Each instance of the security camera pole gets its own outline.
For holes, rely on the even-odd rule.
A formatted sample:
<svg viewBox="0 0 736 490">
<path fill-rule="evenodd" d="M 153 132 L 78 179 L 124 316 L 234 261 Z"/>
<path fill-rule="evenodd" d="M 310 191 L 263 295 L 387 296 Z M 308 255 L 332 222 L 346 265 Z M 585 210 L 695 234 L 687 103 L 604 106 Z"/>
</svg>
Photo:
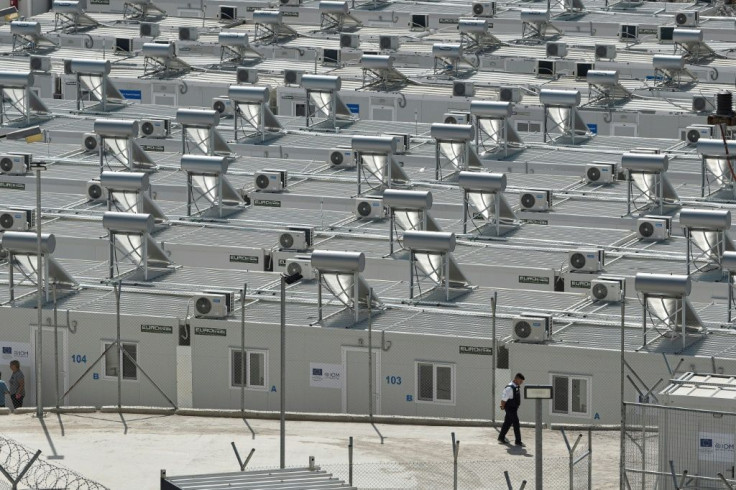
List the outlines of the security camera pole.
<svg viewBox="0 0 736 490">
<path fill-rule="evenodd" d="M 527 385 L 525 388 L 525 399 L 535 399 L 535 486 L 536 490 L 543 490 L 543 471 L 542 422 L 542 400 L 547 399 L 552 399 L 553 395 L 553 389 L 552 385 Z"/>
<path fill-rule="evenodd" d="M 281 299 L 280 303 L 281 309 L 280 316 L 281 320 L 280 331 L 280 469 L 285 468 L 285 416 L 286 392 L 285 388 L 286 384 L 286 357 L 285 353 L 286 341 L 286 326 L 285 322 L 286 312 L 286 303 L 285 299 L 286 293 L 286 284 L 290 285 L 295 283 L 302 279 L 302 275 L 298 273 L 291 275 L 281 274 Z"/>
</svg>

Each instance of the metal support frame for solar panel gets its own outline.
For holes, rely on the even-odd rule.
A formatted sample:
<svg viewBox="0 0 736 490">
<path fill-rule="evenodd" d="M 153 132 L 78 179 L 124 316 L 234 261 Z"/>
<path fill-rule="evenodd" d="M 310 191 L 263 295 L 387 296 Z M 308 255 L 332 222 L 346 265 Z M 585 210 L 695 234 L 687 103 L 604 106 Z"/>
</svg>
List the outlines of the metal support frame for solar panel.
<svg viewBox="0 0 736 490">
<path fill-rule="evenodd" d="M 706 272 L 714 270 L 722 270 L 722 257 L 724 253 L 736 251 L 734 244 L 727 232 L 731 225 L 731 216 L 730 211 L 719 209 L 709 209 L 683 208 L 680 212 L 680 223 L 684 230 L 684 235 L 687 241 L 686 256 L 687 274 L 691 275 L 691 271 L 700 272 Z"/>
<path fill-rule="evenodd" d="M 449 290 L 450 288 L 449 283 L 450 253 L 440 253 L 434 254 L 441 258 L 441 269 L 433 271 L 440 274 L 441 278 L 440 282 L 436 282 L 430 277 L 431 272 L 423 272 L 417 265 L 416 254 L 414 250 L 410 250 L 410 258 L 409 262 L 410 266 L 409 297 L 410 300 L 415 300 L 414 291 L 416 285 L 420 290 L 419 296 L 423 296 L 427 295 L 440 286 L 444 289 L 446 301 L 450 301 Z M 420 284 L 422 280 L 431 281 L 434 285 L 423 292 Z"/>
<path fill-rule="evenodd" d="M 360 62 L 362 71 L 362 84 L 361 88 L 379 88 L 384 91 L 392 90 L 396 90 L 411 83 L 411 80 L 393 67 L 393 58 L 389 55 L 363 55 Z"/>
<path fill-rule="evenodd" d="M 11 22 L 12 46 L 12 54 L 48 52 L 56 49 L 60 46 L 45 35 L 41 33 L 41 26 L 39 22 Z"/>
<path fill-rule="evenodd" d="M 730 196 L 724 195 L 723 198 L 736 199 L 736 187 L 734 184 L 736 181 L 736 144 L 731 140 L 709 140 L 699 139 L 697 143 L 697 150 L 701 157 L 701 197 L 709 197 L 728 189 Z M 710 190 L 713 184 L 717 185 L 716 190 Z"/>
<path fill-rule="evenodd" d="M 402 251 L 404 249 L 403 242 L 399 235 L 407 230 L 404 228 L 399 226 L 396 219 L 396 211 L 415 211 L 419 216 L 420 214 L 419 226 L 411 229 L 411 231 L 425 231 L 429 229 L 428 224 L 430 217 L 427 209 L 404 209 L 388 206 L 389 227 L 389 256 L 394 254 L 394 243 L 398 242 Z M 436 232 L 440 230 L 432 230 Z"/>
<path fill-rule="evenodd" d="M 648 173 L 654 177 L 654 188 L 657 193 L 653 202 L 647 195 L 649 190 L 639 188 L 632 177 L 633 174 L 638 173 L 627 170 L 627 214 L 631 215 L 632 211 L 641 211 L 654 207 L 658 207 L 660 215 L 664 214 L 664 205 L 665 201 L 663 197 L 664 190 L 663 175 L 659 172 Z M 642 203 L 642 197 L 645 197 L 645 201 Z"/>
<path fill-rule="evenodd" d="M 239 206 L 242 202 L 236 191 L 229 182 L 224 174 L 227 163 L 225 157 L 194 157 L 184 155 L 182 159 L 182 169 L 187 173 L 187 217 L 197 216 L 201 218 L 214 216 L 219 219 L 225 218 L 242 210 Z M 215 169 L 216 165 L 207 165 L 207 167 L 198 164 L 197 159 L 204 159 L 206 163 L 220 163 L 220 167 Z M 208 207 L 200 209 L 199 202 L 208 202 Z M 192 161 L 193 165 L 188 165 L 188 161 Z M 194 208 L 196 212 L 192 213 Z"/>
<path fill-rule="evenodd" d="M 348 12 L 330 12 L 320 11 L 320 27 L 319 31 L 324 32 L 351 32 L 361 27 L 363 23 Z"/>
<path fill-rule="evenodd" d="M 179 109 L 177 112 L 177 120 L 182 128 L 182 155 L 192 154 L 188 139 L 188 134 L 193 145 L 204 155 L 211 156 L 218 154 L 232 155 L 232 151 L 223 138 L 217 131 L 216 126 L 219 122 L 219 112 L 212 110 L 199 110 Z M 194 114 L 194 120 L 188 115 L 186 120 L 180 120 L 180 114 Z M 205 137 L 199 140 L 194 138 L 201 135 L 197 130 L 202 130 L 206 132 Z M 190 134 L 189 129 L 196 130 Z"/>
<path fill-rule="evenodd" d="M 221 32 L 218 35 L 218 42 L 220 45 L 220 66 L 227 65 L 242 66 L 248 63 L 259 61 L 263 58 L 261 54 L 250 46 L 247 33 L 237 32 Z"/>
<path fill-rule="evenodd" d="M 504 102 L 472 100 L 470 110 L 475 130 L 475 150 L 477 155 L 502 151 L 504 157 L 508 157 L 510 150 L 517 151 L 523 149 L 525 145 L 509 120 L 512 113 L 513 105 L 509 102 Z"/>
<path fill-rule="evenodd" d="M 522 22 L 522 31 L 521 40 L 522 42 L 533 41 L 536 43 L 541 43 L 559 36 L 562 35 L 562 31 L 553 25 L 548 21 L 544 21 L 542 22 Z M 551 30 L 555 33 L 551 36 L 548 36 L 548 31 Z"/>
<path fill-rule="evenodd" d="M 152 198 L 150 186 L 147 173 L 141 172 L 115 172 L 105 171 L 100 176 L 100 185 L 107 190 L 107 210 L 126 213 L 142 213 L 152 215 L 157 225 L 168 221 L 164 213 Z M 140 183 L 140 186 L 132 185 L 132 182 Z M 129 198 L 131 194 L 135 195 L 133 199 Z"/>
<path fill-rule="evenodd" d="M 41 252 L 42 270 L 39 278 L 37 268 L 37 236 L 35 232 L 6 232 L 7 236 L 3 237 L 3 246 L 7 252 L 9 301 L 10 305 L 16 301 L 37 293 L 38 280 L 42 283 L 44 301 L 49 301 L 52 283 L 58 288 L 72 290 L 76 288 L 78 284 L 51 255 L 55 246 L 55 235 L 43 235 Z M 34 285 L 33 291 L 17 297 L 15 293 L 16 288 L 28 284 Z M 16 273 L 21 275 L 21 280 L 16 283 Z"/>
<path fill-rule="evenodd" d="M 356 179 L 357 183 L 357 192 L 359 196 L 364 194 L 363 185 L 365 184 L 369 191 L 378 191 L 391 188 L 398 183 L 406 183 L 410 180 L 393 157 L 395 150 L 395 141 L 389 137 L 373 137 L 355 136 L 351 145 L 355 154 L 357 165 Z M 362 142 L 368 140 L 368 145 Z M 379 164 L 383 159 L 383 165 Z"/>
<path fill-rule="evenodd" d="M 137 273 L 142 271 L 142 279 L 148 281 L 151 277 L 152 270 L 158 274 L 174 272 L 175 268 L 166 254 L 154 240 L 150 234 L 153 226 L 153 217 L 147 214 L 141 214 L 108 212 L 103 215 L 103 226 L 107 229 L 109 244 L 109 269 L 108 280 L 134 279 Z M 123 216 L 125 218 L 135 217 L 139 222 L 150 221 L 146 226 L 140 226 L 141 230 L 123 229 L 116 229 L 114 224 L 109 225 L 105 223 L 111 215 Z M 140 243 L 136 244 L 131 238 L 127 238 L 130 248 L 126 249 L 123 245 L 118 246 L 126 237 L 137 237 Z M 120 272 L 122 261 L 129 261 L 133 269 Z M 156 266 L 151 264 L 151 258 L 155 259 L 154 263 L 160 265 Z"/>
<path fill-rule="evenodd" d="M 469 217 L 474 227 L 474 231 L 482 233 L 483 229 L 487 227 L 493 227 L 496 236 L 502 236 L 502 226 L 506 228 L 505 232 L 518 228 L 518 219 L 503 195 L 506 184 L 506 178 L 504 174 L 480 172 L 461 172 L 458 178 L 458 183 L 463 192 L 463 235 L 468 233 L 467 225 Z M 476 224 L 477 214 L 485 221 L 481 225 Z M 496 186 L 487 185 L 487 180 L 499 185 Z M 479 178 L 486 179 L 485 183 L 479 182 Z M 491 199 L 484 199 L 483 196 L 492 196 Z M 475 212 L 471 212 L 471 208 L 475 208 Z M 473 196 L 478 196 L 474 200 Z"/>
<path fill-rule="evenodd" d="M 474 53 L 477 61 L 474 63 L 464 56 L 463 51 L 462 44 L 452 45 L 454 44 L 440 44 L 433 45 L 433 73 L 436 75 L 449 74 L 455 77 L 459 76 L 461 65 L 469 69 L 462 71 L 463 75 L 467 75 L 477 70 L 480 62 L 478 53 Z"/>
<path fill-rule="evenodd" d="M 698 79 L 689 69 L 685 68 L 677 69 L 655 68 L 655 86 L 662 87 L 668 87 L 683 88 L 692 84 L 697 83 Z M 683 83 L 683 79 L 687 79 L 687 83 Z"/>
<path fill-rule="evenodd" d="M 319 323 L 335 315 L 339 314 L 339 311 L 324 317 L 322 312 L 324 307 L 322 290 L 326 289 L 333 295 L 334 299 L 340 302 L 345 308 L 354 311 L 354 320 L 356 324 L 360 319 L 360 307 L 359 302 L 354 299 L 351 301 L 344 301 L 324 282 L 322 272 L 318 270 L 316 273 L 318 281 L 318 321 Z M 353 298 L 357 298 L 359 294 L 359 289 L 360 273 L 356 271 L 353 275 Z"/>
<path fill-rule="evenodd" d="M 543 142 L 555 143 L 564 138 L 569 138 L 572 145 L 589 139 L 588 132 L 576 127 L 576 122 L 578 118 L 578 111 L 577 107 L 563 107 L 570 111 L 565 118 L 561 118 L 559 122 L 552 119 L 552 123 L 550 126 L 550 108 L 557 109 L 564 109 L 556 106 L 544 105 L 543 108 L 544 112 L 543 121 Z M 553 132 L 557 130 L 559 134 Z"/>
<path fill-rule="evenodd" d="M 465 294 L 472 289 L 466 277 L 459 269 L 452 255 L 456 245 L 455 234 L 451 233 L 430 231 L 407 231 L 404 236 L 405 247 L 410 253 L 410 265 L 409 298 L 413 301 L 417 301 L 414 292 L 415 286 L 419 288 L 420 296 L 426 299 L 429 294 L 439 288 L 443 289 L 445 301 L 450 301 L 450 289 L 454 283 L 462 290 L 461 294 Z M 428 281 L 432 283 L 432 287 L 422 292 L 421 284 Z"/>
<path fill-rule="evenodd" d="M 159 20 L 166 17 L 167 13 L 159 7 L 154 4 L 149 0 L 141 0 L 143 1 L 125 2 L 123 10 L 123 18 L 126 18 L 145 21 L 148 20 Z"/>
<path fill-rule="evenodd" d="M 99 137 L 98 151 L 100 175 L 107 169 L 115 171 L 108 158 L 108 153 L 112 154 L 114 159 L 129 171 L 140 170 L 150 170 L 156 165 L 146 152 L 134 140 L 138 133 L 138 121 L 98 119 L 95 123 L 95 132 Z M 121 125 L 123 130 L 119 131 L 120 127 L 110 131 L 109 128 L 115 125 Z M 119 143 L 124 140 L 124 147 Z M 108 140 L 116 143 L 111 145 Z M 127 161 L 122 157 L 127 156 Z"/>
<path fill-rule="evenodd" d="M 591 70 L 587 73 L 588 91 L 588 101 L 586 105 L 602 105 L 610 107 L 628 100 L 632 98 L 633 94 L 618 82 L 618 73 L 615 71 Z M 607 74 L 608 79 L 604 78 Z"/>
<path fill-rule="evenodd" d="M 91 29 L 97 27 L 101 24 L 82 11 L 76 12 L 59 12 L 55 12 L 54 31 L 61 31 L 67 33 L 70 31 L 77 34 L 80 30 Z"/>
<path fill-rule="evenodd" d="M 548 2 L 548 10 L 556 10 L 558 9 L 564 11 L 564 14 L 579 14 L 585 11 L 585 6 L 581 0 L 552 0 Z"/>
<path fill-rule="evenodd" d="M 703 34 L 701 29 L 684 29 L 676 28 L 673 32 L 673 43 L 675 47 L 675 53 L 680 53 L 691 63 L 696 64 L 707 63 L 720 56 L 703 40 Z"/>
<path fill-rule="evenodd" d="M 627 187 L 627 215 L 631 215 L 632 211 L 639 211 L 656 207 L 659 215 L 663 215 L 665 203 L 677 205 L 679 200 L 676 191 L 665 175 L 668 167 L 668 158 L 666 154 L 635 153 L 625 153 L 622 157 L 621 166 L 626 175 Z"/>
<path fill-rule="evenodd" d="M 460 43 L 464 52 L 476 54 L 480 54 L 494 49 L 505 44 L 495 36 L 488 32 L 488 22 L 484 19 L 479 19 L 473 18 L 471 19 L 459 19 L 458 28 L 460 32 Z"/>
<path fill-rule="evenodd" d="M 238 141 L 241 135 L 246 138 L 257 138 L 263 143 L 268 135 L 275 137 L 280 136 L 282 128 L 281 124 L 271 111 L 268 105 L 270 95 L 268 87 L 258 87 L 230 86 L 228 96 L 233 103 L 234 109 L 234 141 Z M 246 132 L 247 127 L 254 132 Z"/>
<path fill-rule="evenodd" d="M 727 322 L 730 323 L 733 321 L 733 313 L 736 306 L 736 296 L 734 293 L 734 278 L 736 275 L 736 252 L 725 252 L 721 257 L 721 263 L 724 277 L 728 284 L 728 299 L 727 318 Z"/>
<path fill-rule="evenodd" d="M 298 37 L 298 33 L 291 27 L 283 23 L 282 13 L 277 10 L 272 11 L 266 10 L 256 10 L 253 14 L 253 21 L 255 25 L 254 31 L 253 42 L 257 42 L 261 44 L 279 44 Z"/>
<path fill-rule="evenodd" d="M 172 78 L 192 71 L 193 67 L 178 57 L 175 52 L 175 47 L 168 48 L 167 44 L 145 43 L 143 47 L 142 53 L 144 57 L 144 73 L 140 78 L 146 77 L 165 78 Z M 152 50 L 160 49 L 161 53 L 157 53 Z M 164 51 L 171 51 L 165 54 Z"/>
<path fill-rule="evenodd" d="M 312 94 L 326 93 L 324 91 L 312 90 L 306 89 L 305 112 L 305 123 L 306 127 L 314 126 L 323 123 L 332 128 L 336 128 L 336 104 L 337 92 L 327 92 L 331 94 L 326 104 L 319 105 L 316 100 L 313 106 L 312 103 Z M 327 119 L 315 123 L 315 121 L 317 112 L 323 112 L 327 114 Z"/>
<path fill-rule="evenodd" d="M 432 135 L 435 139 L 435 180 L 439 181 L 452 176 L 461 171 L 475 169 L 481 169 L 482 165 L 477 155 L 471 146 L 471 141 L 475 133 L 474 129 L 470 127 L 470 134 L 465 138 L 455 139 L 448 135 L 447 137 Z M 449 174 L 443 176 L 442 169 L 442 157 L 446 158 L 449 162 L 453 169 Z M 464 125 L 448 124 L 440 124 L 436 123 L 432 125 L 433 129 L 441 126 L 447 129 L 454 127 L 460 128 Z M 445 153 L 451 149 L 455 155 L 449 155 Z M 458 152 L 458 145 L 462 145 Z"/>
<path fill-rule="evenodd" d="M 82 83 L 82 77 L 91 75 L 80 73 L 76 73 L 76 109 L 78 112 L 89 111 L 99 106 L 100 112 L 107 112 L 114 109 L 118 109 L 128 105 L 123 102 L 124 98 L 119 92 L 117 88 L 112 85 L 107 74 L 104 73 L 99 75 L 99 85 L 93 85 L 88 87 L 89 91 L 93 93 L 95 97 L 99 99 L 97 104 L 85 107 L 83 103 L 82 87 L 86 86 L 86 82 Z M 117 92 L 120 96 L 118 99 L 116 96 L 115 100 L 120 100 L 120 102 L 112 102 L 109 97 L 108 89 L 113 92 Z M 99 94 L 97 91 L 99 88 Z"/>
<path fill-rule="evenodd" d="M 48 109 L 42 101 L 32 92 L 30 84 L 31 78 L 25 82 L 21 81 L 15 84 L 9 80 L 4 80 L 4 73 L 0 73 L 0 127 L 6 124 L 23 123 L 30 125 L 32 121 L 41 118 L 38 113 L 49 113 Z M 22 79 L 23 75 L 19 73 L 18 75 L 12 75 Z M 10 117 L 17 114 L 17 118 Z M 28 74 L 30 78 L 33 74 Z"/>
<path fill-rule="evenodd" d="M 662 337 L 680 336 L 682 340 L 682 350 L 687 348 L 688 329 L 693 333 L 703 335 L 707 334 L 707 329 L 703 326 L 699 317 L 687 298 L 689 291 L 689 286 L 681 293 L 663 291 L 655 292 L 649 289 L 644 291 L 639 289 L 638 284 L 642 276 L 659 276 L 654 280 L 665 281 L 670 280 L 674 282 L 679 281 L 689 280 L 689 276 L 662 275 L 656 274 L 637 274 L 635 281 L 637 292 L 641 294 L 642 314 L 642 344 L 641 349 L 645 349 L 651 343 Z M 647 340 L 648 332 L 653 330 L 658 334 L 655 339 Z"/>
</svg>

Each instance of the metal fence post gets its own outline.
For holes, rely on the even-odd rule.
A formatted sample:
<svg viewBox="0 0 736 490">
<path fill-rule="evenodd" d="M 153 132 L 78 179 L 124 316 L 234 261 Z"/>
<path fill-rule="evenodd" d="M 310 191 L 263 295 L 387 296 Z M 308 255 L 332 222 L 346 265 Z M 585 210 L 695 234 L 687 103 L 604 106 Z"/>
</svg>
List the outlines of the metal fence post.
<svg viewBox="0 0 736 490">
<path fill-rule="evenodd" d="M 453 489 L 457 490 L 458 486 L 458 457 L 460 441 L 455 439 L 455 434 L 453 431 L 451 434 L 453 450 Z"/>
<path fill-rule="evenodd" d="M 349 466 L 348 471 L 349 469 L 349 478 L 348 476 L 350 486 L 353 486 L 353 438 L 351 435 L 349 438 L 348 452 Z"/>
<path fill-rule="evenodd" d="M 587 485 L 588 490 L 592 490 L 593 486 L 592 485 L 592 460 L 593 456 L 592 439 L 592 431 L 589 427 L 588 432 L 588 476 L 588 487 Z"/>
</svg>

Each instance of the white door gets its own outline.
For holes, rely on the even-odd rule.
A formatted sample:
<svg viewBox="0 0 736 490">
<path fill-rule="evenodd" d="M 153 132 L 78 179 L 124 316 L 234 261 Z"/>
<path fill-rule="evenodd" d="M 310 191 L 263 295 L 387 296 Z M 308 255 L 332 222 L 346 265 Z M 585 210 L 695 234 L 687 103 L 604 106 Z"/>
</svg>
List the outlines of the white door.
<svg viewBox="0 0 736 490">
<path fill-rule="evenodd" d="M 52 407 L 56 405 L 56 373 L 55 364 L 56 358 L 54 340 L 54 328 L 50 326 L 43 326 L 42 331 L 42 368 L 41 385 L 44 407 Z M 68 388 L 68 369 L 69 359 L 67 343 L 67 330 L 63 328 L 58 328 L 58 384 L 59 397 L 63 395 Z M 35 396 L 36 390 L 35 379 L 26 378 L 26 401 L 23 405 L 30 406 L 35 405 Z M 33 326 L 31 331 L 32 351 L 36 351 L 37 334 L 38 328 Z M 95 359 L 86 359 L 87 362 L 93 362 Z M 77 361 L 82 363 L 83 359 L 80 357 Z"/>
<path fill-rule="evenodd" d="M 342 361 L 344 381 L 342 387 L 342 413 L 369 414 L 368 348 L 352 348 L 344 347 L 342 353 Z M 380 348 L 375 348 L 372 353 L 373 363 L 373 372 L 374 414 L 380 413 Z"/>
</svg>

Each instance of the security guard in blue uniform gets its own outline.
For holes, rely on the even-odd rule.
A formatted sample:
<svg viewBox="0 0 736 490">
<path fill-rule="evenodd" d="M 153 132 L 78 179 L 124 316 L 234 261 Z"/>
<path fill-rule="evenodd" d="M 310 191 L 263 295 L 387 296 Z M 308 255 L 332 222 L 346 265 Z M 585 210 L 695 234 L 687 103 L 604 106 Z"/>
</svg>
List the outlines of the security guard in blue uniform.
<svg viewBox="0 0 736 490">
<path fill-rule="evenodd" d="M 513 381 L 506 386 L 503 392 L 500 408 L 505 411 L 505 416 L 502 428 L 498 438 L 499 443 L 504 444 L 508 444 L 511 442 L 505 437 L 512 425 L 513 427 L 516 446 L 525 447 L 521 439 L 520 423 L 518 416 L 518 411 L 521 401 L 520 388 L 526 378 L 521 373 L 517 373 Z"/>
</svg>

